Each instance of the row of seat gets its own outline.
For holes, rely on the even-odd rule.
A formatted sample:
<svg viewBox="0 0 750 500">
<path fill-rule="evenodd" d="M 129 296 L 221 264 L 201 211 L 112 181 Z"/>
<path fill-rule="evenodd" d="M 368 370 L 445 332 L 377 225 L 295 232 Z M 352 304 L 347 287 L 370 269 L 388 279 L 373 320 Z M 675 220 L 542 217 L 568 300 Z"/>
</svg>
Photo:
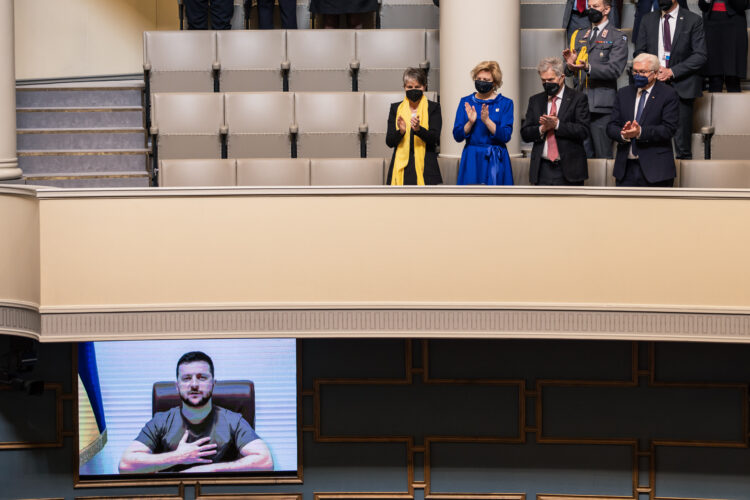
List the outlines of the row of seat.
<svg viewBox="0 0 750 500">
<path fill-rule="evenodd" d="M 384 184 L 384 160 L 380 158 L 355 158 L 351 159 L 339 158 L 299 158 L 291 159 L 243 158 L 239 159 L 207 160 L 203 159 L 177 160 L 163 160 L 159 161 L 158 183 L 160 187 L 234 186 L 331 186 L 380 185 Z"/>
<path fill-rule="evenodd" d="M 385 146 L 385 137 L 390 104 L 404 100 L 404 93 L 400 92 L 325 92 L 191 93 L 158 93 L 153 96 L 151 132 L 159 159 L 199 158 L 284 157 L 366 157 L 390 158 L 393 151 Z M 435 93 L 427 92 L 427 99 L 436 99 Z"/>
<path fill-rule="evenodd" d="M 695 101 L 693 120 L 693 158 L 709 158 L 719 160 L 744 159 L 750 157 L 750 123 L 747 118 L 750 111 L 750 92 L 740 93 L 706 93 Z"/>
<path fill-rule="evenodd" d="M 363 91 L 396 90 L 402 88 L 402 75 L 405 67 L 421 67 L 429 70 L 429 87 L 437 92 L 439 83 L 439 30 L 391 30 L 262 30 L 238 31 L 144 31 L 144 69 L 149 92 L 272 91 Z"/>
<path fill-rule="evenodd" d="M 384 185 L 387 174 L 387 165 L 382 158 L 295 158 L 245 158 L 239 159 L 208 159 L 165 160 L 159 161 L 158 183 L 160 187 L 246 186 L 366 186 Z M 750 160 L 678 160 L 675 186 L 686 188 L 750 188 Z M 584 185 L 602 187 L 616 186 L 612 173 L 615 160 L 595 159 L 588 162 L 589 178 Z M 516 185 L 529 185 L 529 158 L 511 158 L 514 180 Z M 457 159 L 439 158 L 439 164 L 445 185 L 455 185 L 459 163 Z"/>
</svg>

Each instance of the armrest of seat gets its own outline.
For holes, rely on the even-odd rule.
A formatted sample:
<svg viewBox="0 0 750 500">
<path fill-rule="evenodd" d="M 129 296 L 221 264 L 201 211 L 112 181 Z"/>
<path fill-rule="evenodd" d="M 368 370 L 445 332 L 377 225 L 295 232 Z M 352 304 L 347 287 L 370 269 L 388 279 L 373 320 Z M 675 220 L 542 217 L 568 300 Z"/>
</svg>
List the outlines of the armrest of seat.
<svg viewBox="0 0 750 500">
<path fill-rule="evenodd" d="M 365 123 L 359 125 L 359 133 L 362 134 L 367 134 L 369 130 L 369 128 L 367 124 Z"/>
<path fill-rule="evenodd" d="M 222 125 L 219 130 L 220 134 L 221 135 L 225 136 L 229 134 L 228 133 L 229 130 L 227 125 Z"/>
<path fill-rule="evenodd" d="M 715 131 L 715 127 L 713 126 L 703 126 L 700 131 L 702 135 L 706 136 L 710 136 L 714 135 Z"/>
<path fill-rule="evenodd" d="M 220 71 L 221 69 L 221 63 L 217 61 L 216 61 L 212 63 L 212 70 L 215 71 Z"/>
<path fill-rule="evenodd" d="M 158 127 L 154 126 L 151 126 L 149 130 L 149 134 L 152 136 L 158 136 L 159 132 Z"/>
<path fill-rule="evenodd" d="M 360 68 L 360 61 L 358 60 L 354 60 L 350 62 L 350 68 L 353 70 L 359 70 Z"/>
<path fill-rule="evenodd" d="M 143 66 L 144 71 L 146 72 L 150 72 L 152 67 L 150 63 L 144 63 Z"/>
<path fill-rule="evenodd" d="M 430 68 L 430 62 L 426 60 L 424 61 L 422 61 L 419 65 L 420 69 L 429 70 Z"/>
<path fill-rule="evenodd" d="M 283 71 L 289 71 L 291 67 L 291 64 L 289 60 L 286 60 L 281 62 L 280 66 Z"/>
<path fill-rule="evenodd" d="M 298 134 L 299 130 L 298 124 L 294 123 L 295 124 L 291 124 L 289 128 L 290 134 L 294 135 Z"/>
</svg>

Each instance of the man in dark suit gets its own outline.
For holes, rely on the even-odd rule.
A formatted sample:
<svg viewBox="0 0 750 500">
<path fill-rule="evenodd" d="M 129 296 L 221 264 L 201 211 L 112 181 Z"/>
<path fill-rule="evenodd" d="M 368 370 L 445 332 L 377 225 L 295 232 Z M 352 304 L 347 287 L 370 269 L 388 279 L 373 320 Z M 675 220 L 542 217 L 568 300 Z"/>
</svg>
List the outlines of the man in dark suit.
<svg viewBox="0 0 750 500">
<path fill-rule="evenodd" d="M 677 0 L 659 0 L 662 12 L 651 12 L 643 18 L 635 47 L 634 56 L 644 53 L 657 55 L 661 65 L 656 78 L 661 82 L 672 84 L 679 97 L 679 125 L 674 139 L 677 159 L 692 159 L 691 141 L 693 108 L 694 99 L 702 95 L 702 77 L 700 72 L 707 60 L 707 53 L 702 20 L 699 15 L 680 8 Z"/>
<path fill-rule="evenodd" d="M 587 9 L 588 9 L 588 0 L 567 0 L 563 17 L 562 28 L 566 30 L 566 43 L 569 43 L 572 35 L 575 31 L 581 29 L 585 31 L 590 25 Z M 610 21 L 614 27 L 620 28 L 620 13 L 622 9 L 622 0 L 613 0 L 612 10 L 609 16 Z"/>
<path fill-rule="evenodd" d="M 636 7 L 631 38 L 633 44 L 636 44 L 640 24 L 642 17 L 651 12 L 660 10 L 659 4 L 659 0 L 638 0 L 636 6 Z M 689 10 L 687 3 L 687 0 L 678 0 L 679 7 L 685 10 Z"/>
<path fill-rule="evenodd" d="M 588 178 L 587 159 L 583 143 L 589 136 L 589 105 L 586 95 L 566 86 L 563 62 L 558 58 L 546 58 L 541 61 L 537 68 L 545 91 L 535 95 L 530 98 L 521 134 L 524 142 L 533 142 L 529 175 L 531 185 L 581 185 Z"/>
<path fill-rule="evenodd" d="M 636 57 L 633 64 L 633 71 L 635 83 L 619 90 L 607 132 L 618 144 L 613 175 L 617 186 L 667 187 L 673 186 L 676 171 L 672 148 L 672 138 L 677 127 L 679 116 L 679 100 L 675 89 L 657 80 L 660 62 L 657 56 L 644 53 Z"/>
<path fill-rule="evenodd" d="M 234 10 L 234 5 L 233 0 L 193 0 L 184 0 L 185 13 L 188 23 L 188 30 L 205 30 L 209 29 L 208 20 L 210 12 L 211 26 L 211 30 L 227 30 L 231 29 L 231 22 Z"/>
<path fill-rule="evenodd" d="M 280 12 L 282 29 L 297 29 L 296 4 L 296 0 L 278 0 Z M 258 25 L 259 29 L 274 29 L 273 20 L 274 0 L 257 0 L 258 18 Z M 245 0 L 244 8 L 248 19 L 252 2 L 251 0 Z"/>
</svg>

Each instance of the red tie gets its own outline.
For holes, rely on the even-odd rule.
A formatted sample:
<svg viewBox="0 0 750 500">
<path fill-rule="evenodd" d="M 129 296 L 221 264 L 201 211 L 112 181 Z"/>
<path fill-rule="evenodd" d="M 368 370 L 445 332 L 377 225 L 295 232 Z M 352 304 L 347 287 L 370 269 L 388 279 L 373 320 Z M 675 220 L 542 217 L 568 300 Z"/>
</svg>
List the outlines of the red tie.
<svg viewBox="0 0 750 500">
<path fill-rule="evenodd" d="M 554 162 L 559 160 L 559 154 L 558 147 L 555 136 L 554 129 L 548 131 L 546 135 L 547 147 L 547 156 L 550 161 Z M 549 114 L 556 117 L 557 111 L 557 106 L 556 104 L 557 96 L 551 97 L 551 105 Z"/>
<path fill-rule="evenodd" d="M 583 13 L 586 9 L 587 5 L 587 0 L 577 0 L 577 3 L 576 8 L 579 13 Z"/>
</svg>

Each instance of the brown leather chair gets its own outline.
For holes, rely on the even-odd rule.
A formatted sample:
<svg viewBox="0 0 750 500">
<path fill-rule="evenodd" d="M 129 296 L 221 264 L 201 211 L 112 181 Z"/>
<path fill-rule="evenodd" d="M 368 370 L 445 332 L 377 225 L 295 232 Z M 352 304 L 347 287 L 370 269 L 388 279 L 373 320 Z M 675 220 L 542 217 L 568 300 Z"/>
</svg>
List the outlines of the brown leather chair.
<svg viewBox="0 0 750 500">
<path fill-rule="evenodd" d="M 226 381 L 216 381 L 212 399 L 214 404 L 241 414 L 250 425 L 255 429 L 255 405 L 254 382 L 247 380 L 230 380 Z M 152 414 L 165 411 L 182 404 L 174 381 L 160 381 L 153 384 L 152 399 Z"/>
</svg>

